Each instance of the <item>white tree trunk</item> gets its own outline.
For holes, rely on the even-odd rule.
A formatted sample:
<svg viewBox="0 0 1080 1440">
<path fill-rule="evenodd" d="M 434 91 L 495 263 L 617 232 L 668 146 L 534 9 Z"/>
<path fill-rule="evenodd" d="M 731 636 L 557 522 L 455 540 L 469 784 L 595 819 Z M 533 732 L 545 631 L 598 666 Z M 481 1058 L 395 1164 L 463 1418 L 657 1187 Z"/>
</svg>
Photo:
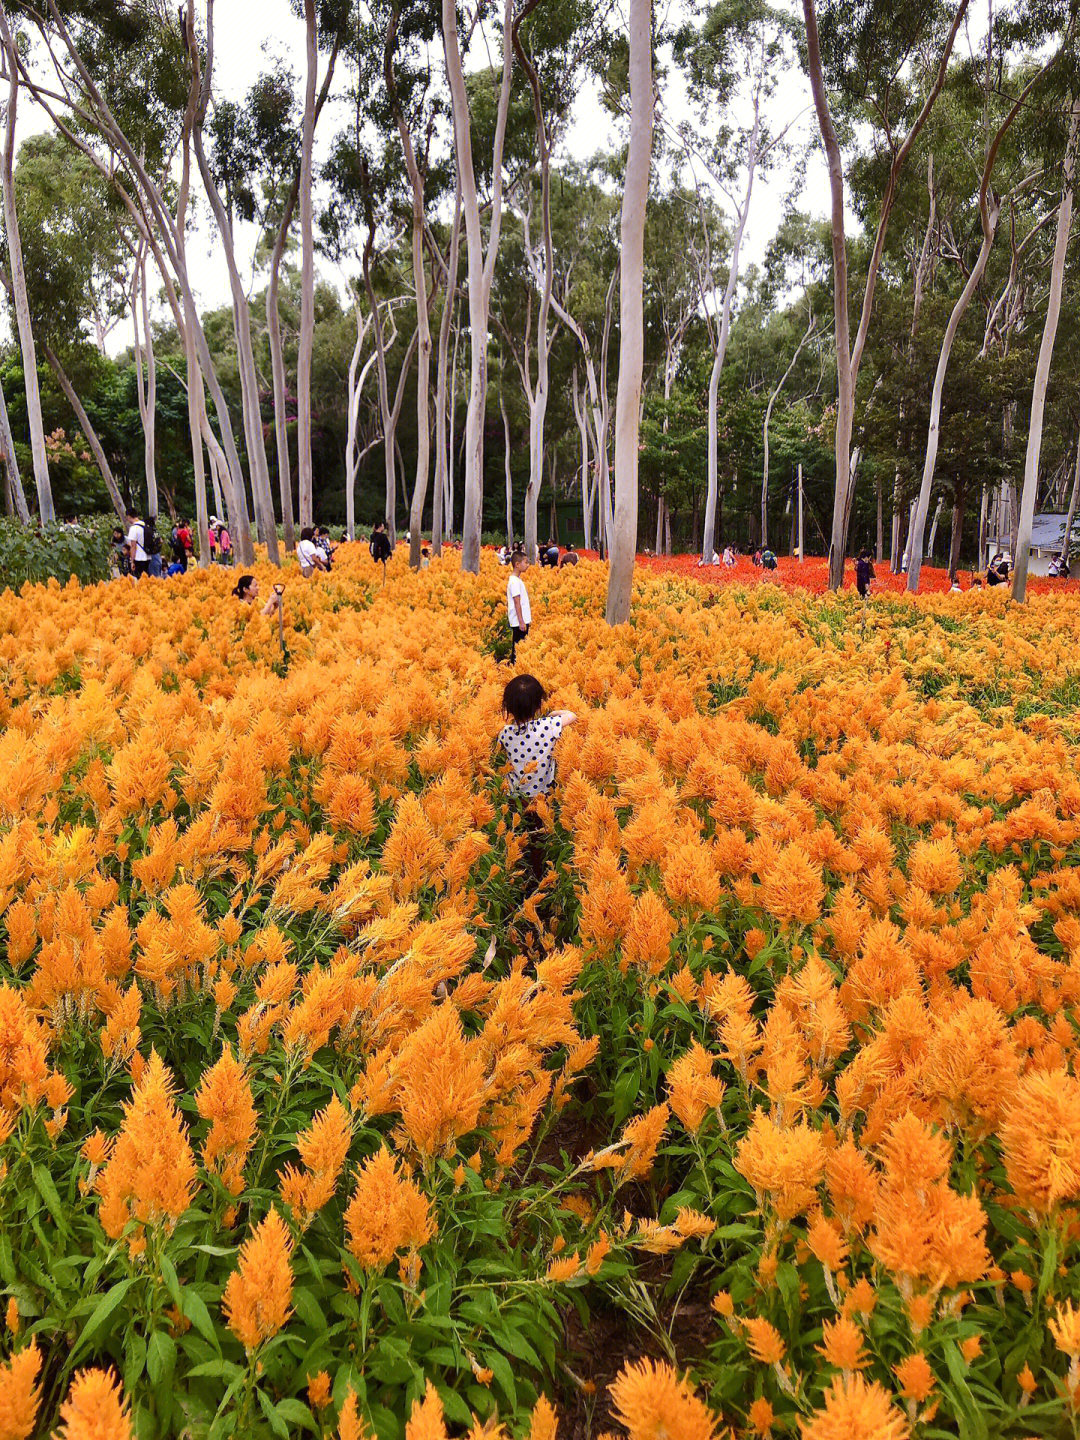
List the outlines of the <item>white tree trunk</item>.
<svg viewBox="0 0 1080 1440">
<path fill-rule="evenodd" d="M 964 288 L 954 305 L 943 337 L 932 390 L 929 422 L 923 472 L 911 533 L 908 538 L 908 568 L 906 588 L 911 594 L 918 591 L 923 554 L 925 531 L 940 439 L 940 425 L 943 390 L 953 343 L 961 320 L 984 274 L 992 248 L 1000 212 L 998 202 L 983 195 L 983 238 L 978 257 Z"/>
<path fill-rule="evenodd" d="M 702 556 L 710 563 L 715 552 L 717 496 L 718 492 L 718 388 L 730 332 L 731 311 L 738 280 L 740 251 L 750 205 L 757 164 L 760 129 L 760 88 L 755 96 L 753 121 L 747 155 L 747 182 L 733 237 L 728 278 L 723 299 L 718 339 L 709 381 L 707 412 L 707 483 Z"/>
<path fill-rule="evenodd" d="M 511 458 L 511 427 L 503 396 L 500 392 L 500 408 L 504 429 L 504 458 L 505 480 L 506 524 L 507 545 L 513 544 L 513 504 Z"/>
<path fill-rule="evenodd" d="M 479 572 L 483 490 L 483 434 L 487 384 L 488 331 L 490 295 L 499 243 L 503 190 L 502 164 L 512 77 L 512 36 L 513 0 L 504 0 L 502 76 L 494 132 L 489 233 L 486 256 L 482 240 L 479 201 L 472 158 L 471 122 L 457 27 L 456 0 L 442 0 L 442 31 L 448 85 L 450 89 L 458 183 L 461 189 L 467 242 L 470 327 L 470 391 L 466 422 L 465 463 L 465 497 L 462 539 L 462 569 Z"/>
<path fill-rule="evenodd" d="M 928 554 L 933 555 L 937 532 L 940 516 L 944 501 L 944 497 L 939 495 L 931 527 L 927 550 Z M 909 568 L 916 555 L 912 552 L 909 562 Z"/>
<path fill-rule="evenodd" d="M 1 165 L 3 208 L 17 327 L 23 370 L 33 467 L 40 520 L 46 524 L 56 519 L 45 442 L 37 367 L 36 351 L 27 294 L 14 191 L 14 161 L 18 92 L 18 65 L 13 37 L 4 9 L 0 5 L 0 29 L 9 75 L 9 85 L 4 144 Z"/>
<path fill-rule="evenodd" d="M 120 492 L 103 447 L 90 419 L 62 365 L 47 343 L 43 341 L 42 351 L 74 413 L 77 422 L 89 445 L 117 516 L 122 522 L 125 518 L 125 507 Z M 156 510 L 151 513 L 156 519 Z"/>
<path fill-rule="evenodd" d="M 146 261 L 145 254 L 140 276 L 140 293 L 143 337 L 146 366 L 146 390 L 143 408 L 144 448 L 144 465 L 150 513 L 156 516 L 159 508 L 156 472 L 156 398 L 157 394 L 156 359 L 150 322 Z"/>
<path fill-rule="evenodd" d="M 771 417 L 775 402 L 791 374 L 802 350 L 810 338 L 815 328 L 815 317 L 811 314 L 806 331 L 800 340 L 789 364 L 778 384 L 770 395 L 763 422 L 763 473 L 761 497 L 761 544 L 764 549 L 768 543 L 767 513 L 770 457 L 769 436 Z"/>
<path fill-rule="evenodd" d="M 311 418 L 311 374 L 314 327 L 314 230 L 313 207 L 313 152 L 318 62 L 316 0 L 304 0 L 306 36 L 306 75 L 305 100 L 301 139 L 301 158 L 299 196 L 301 236 L 301 297 L 297 368 L 297 414 L 299 515 L 301 528 L 313 524 L 312 423 Z"/>
<path fill-rule="evenodd" d="M 24 525 L 30 525 L 30 514 L 19 469 L 13 436 L 2 386 L 0 386 L 0 461 L 4 465 L 6 485 L 10 491 L 15 513 Z"/>
<path fill-rule="evenodd" d="M 271 361 L 279 497 L 283 526 L 286 553 L 294 552 L 296 542 L 292 490 L 292 479 L 287 414 L 286 377 L 280 315 L 280 269 L 299 186 L 298 182 L 288 200 L 279 225 L 271 258 L 266 300 L 267 335 Z"/>
<path fill-rule="evenodd" d="M 359 364 L 367 329 L 370 321 L 363 318 L 358 299 L 354 296 L 357 330 L 357 336 L 350 362 L 348 374 L 348 399 L 346 453 L 345 459 L 346 475 L 346 534 L 350 541 L 355 539 L 355 483 L 358 464 L 358 448 L 357 439 L 359 407 L 364 382 L 375 360 L 375 355 L 370 356 L 361 371 Z"/>
<path fill-rule="evenodd" d="M 260 397 L 251 333 L 249 308 L 237 262 L 232 226 L 205 155 L 202 128 L 212 82 L 214 0 L 207 0 L 205 65 L 198 108 L 192 136 L 203 185 L 217 224 L 228 274 L 232 299 L 246 446 L 248 453 L 258 532 L 272 563 L 280 565 L 280 557 L 263 432 Z M 198 75 L 198 48 L 192 31 L 192 53 Z M 246 522 L 246 500 L 242 519 Z"/>
<path fill-rule="evenodd" d="M 651 0 L 630 0 L 629 31 L 629 66 L 631 117 L 621 222 L 620 353 L 615 430 L 615 516 L 611 548 L 606 617 L 609 626 L 624 623 L 629 619 L 637 539 L 640 406 L 644 345 L 643 283 L 644 267 L 644 230 L 650 178 L 653 123 L 652 30 Z"/>
<path fill-rule="evenodd" d="M 856 384 L 866 342 L 886 235 L 901 170 L 943 87 L 955 39 L 968 9 L 969 0 L 959 0 L 939 60 L 935 79 L 918 114 L 902 143 L 894 149 L 884 190 L 878 224 L 864 284 L 859 326 L 852 346 L 850 335 L 845 217 L 845 184 L 842 158 L 827 96 L 820 48 L 815 0 L 803 0 L 808 72 L 823 145 L 826 153 L 830 181 L 835 337 L 837 356 L 837 410 L 835 440 L 836 473 L 829 553 L 829 588 L 836 591 L 842 584 L 850 511 L 856 470 L 850 460 Z"/>
<path fill-rule="evenodd" d="M 455 204 L 447 271 L 446 292 L 440 324 L 438 348 L 435 414 L 436 453 L 435 470 L 435 488 L 432 511 L 432 550 L 435 555 L 441 554 L 444 528 L 448 472 L 452 449 L 452 435 L 448 452 L 447 429 L 449 339 L 457 295 L 460 253 L 460 242 L 462 209 L 460 185 L 455 189 Z"/>
<path fill-rule="evenodd" d="M 1073 99 L 1063 170 L 1062 195 L 1058 217 L 1046 319 L 1034 378 L 1024 476 L 1013 558 L 1013 599 L 1019 603 L 1025 601 L 1032 531 L 1038 484 L 1046 393 L 1061 306 L 1063 279 L 1072 219 L 1078 139 L 1080 132 L 1080 95 Z"/>
</svg>

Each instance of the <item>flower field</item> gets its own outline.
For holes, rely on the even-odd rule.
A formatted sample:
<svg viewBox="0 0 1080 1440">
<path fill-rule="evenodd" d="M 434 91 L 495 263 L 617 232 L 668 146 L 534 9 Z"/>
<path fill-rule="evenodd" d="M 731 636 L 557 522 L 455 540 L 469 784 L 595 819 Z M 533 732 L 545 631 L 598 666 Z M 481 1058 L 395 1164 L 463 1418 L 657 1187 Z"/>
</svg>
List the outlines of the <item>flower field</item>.
<svg viewBox="0 0 1080 1440">
<path fill-rule="evenodd" d="M 1003 594 L 815 597 L 780 584 L 706 586 L 662 568 L 641 573 L 630 627 L 603 625 L 604 567 L 528 573 L 535 625 L 518 658 L 580 722 L 559 743 L 557 797 L 544 809 L 547 874 L 532 894 L 524 831 L 498 762 L 506 576 L 488 557 L 478 579 L 448 557 L 415 576 L 398 554 L 384 586 L 361 548 L 347 548 L 328 577 L 288 579 L 283 658 L 276 622 L 236 605 L 225 570 L 159 582 L 0 593 L 0 1440 L 263 1437 L 711 1440 L 722 1433 L 824 1440 L 1076 1435 L 1080 1408 L 1080 1029 L 1080 612 L 1067 589 L 1009 608 Z"/>
</svg>

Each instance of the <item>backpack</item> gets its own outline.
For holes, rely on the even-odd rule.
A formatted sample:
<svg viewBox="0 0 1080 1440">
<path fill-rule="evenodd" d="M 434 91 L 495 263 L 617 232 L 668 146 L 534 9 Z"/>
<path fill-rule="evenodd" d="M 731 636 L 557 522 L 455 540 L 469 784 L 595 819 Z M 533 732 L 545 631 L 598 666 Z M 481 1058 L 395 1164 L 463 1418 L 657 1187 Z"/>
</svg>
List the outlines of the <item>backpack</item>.
<svg viewBox="0 0 1080 1440">
<path fill-rule="evenodd" d="M 143 547 L 148 556 L 161 554 L 162 550 L 161 540 L 156 531 L 155 519 L 152 517 L 143 525 L 144 537 Z"/>
</svg>

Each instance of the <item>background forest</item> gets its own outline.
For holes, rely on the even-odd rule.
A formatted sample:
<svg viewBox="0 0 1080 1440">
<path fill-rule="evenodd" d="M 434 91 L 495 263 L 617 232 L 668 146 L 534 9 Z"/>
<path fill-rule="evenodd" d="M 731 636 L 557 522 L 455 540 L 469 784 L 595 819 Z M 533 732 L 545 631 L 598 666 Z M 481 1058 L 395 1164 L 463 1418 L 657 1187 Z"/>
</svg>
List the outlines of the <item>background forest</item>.
<svg viewBox="0 0 1080 1440">
<path fill-rule="evenodd" d="M 612 114 L 629 116 L 627 24 L 617 6 L 508 2 L 503 16 L 457 16 L 464 103 L 455 110 L 445 17 L 431 3 L 309 4 L 307 72 L 270 67 L 239 104 L 214 94 L 213 13 L 81 3 L 10 6 L 5 221 L 19 225 L 28 327 L 34 336 L 44 455 L 35 455 L 17 314 L 0 365 L 18 471 L 48 480 L 57 516 L 127 506 L 193 514 L 198 486 L 187 383 L 197 347 L 208 511 L 230 515 L 229 476 L 250 476 L 256 534 L 274 518 L 290 547 L 294 519 L 354 527 L 387 515 L 396 529 L 461 535 L 470 459 L 477 454 L 484 536 L 548 534 L 601 546 L 611 521 L 610 476 L 619 353 L 620 212 L 625 151 L 572 159 L 563 144 L 576 100 L 587 87 Z M 1068 510 L 1080 461 L 1080 262 L 1059 245 L 1075 80 L 1075 16 L 1069 3 L 990 5 L 819 6 L 821 63 L 844 160 L 847 284 L 853 328 L 871 291 L 853 394 L 849 547 L 868 545 L 899 569 L 924 468 L 930 472 L 924 550 L 951 564 L 975 564 L 990 536 L 1015 533 L 1032 397 L 1057 251 L 1063 298 L 1042 426 L 1036 509 Z M 836 257 L 819 176 L 817 126 L 791 123 L 791 87 L 800 87 L 812 118 L 803 16 L 756 0 L 720 0 L 655 15 L 653 158 L 646 220 L 638 546 L 661 552 L 797 544 L 797 472 L 803 471 L 806 551 L 828 551 L 837 472 Z M 216 228 L 234 303 L 191 316 L 182 272 L 193 216 Z M 45 109 L 52 125 L 15 145 L 17 105 Z M 790 199 L 780 218 L 759 203 L 763 176 L 782 177 Z M 467 441 L 467 407 L 480 384 L 479 446 Z M 464 123 L 471 175 L 454 164 Z M 487 345 L 473 346 L 487 306 Z M 19 504 L 7 465 L 7 509 Z M 12 300 L 10 246 L 2 279 Z"/>
</svg>

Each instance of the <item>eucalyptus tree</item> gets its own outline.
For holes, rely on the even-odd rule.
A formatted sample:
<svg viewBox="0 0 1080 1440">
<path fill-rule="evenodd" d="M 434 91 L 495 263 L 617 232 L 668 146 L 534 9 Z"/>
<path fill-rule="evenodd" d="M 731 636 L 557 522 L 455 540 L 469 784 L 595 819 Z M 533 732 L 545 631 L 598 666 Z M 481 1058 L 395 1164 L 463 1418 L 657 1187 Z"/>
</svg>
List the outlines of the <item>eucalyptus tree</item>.
<svg viewBox="0 0 1080 1440">
<path fill-rule="evenodd" d="M 503 0 L 501 11 L 501 62 L 496 109 L 491 143 L 490 192 L 486 208 L 489 217 L 486 241 L 481 222 L 481 203 L 473 151 L 473 116 L 469 88 L 466 82 L 456 0 L 441 0 L 441 23 L 444 57 L 454 130 L 454 151 L 466 238 L 468 280 L 470 384 L 466 421 L 464 518 L 462 536 L 462 567 L 475 573 L 479 571 L 483 494 L 484 423 L 487 394 L 490 295 L 498 256 L 504 197 L 503 165 L 513 68 L 512 36 L 514 0 Z M 477 15 L 469 22 L 468 37 L 472 38 L 482 10 L 478 2 Z"/>
<path fill-rule="evenodd" d="M 943 16 L 940 0 L 910 0 L 902 6 L 852 5 L 846 0 L 803 0 L 805 27 L 805 60 L 829 173 L 833 262 L 833 290 L 838 392 L 835 437 L 835 480 L 829 550 L 829 585 L 832 590 L 841 586 L 855 477 L 851 450 L 856 386 L 868 334 L 885 239 L 901 173 L 945 83 L 955 41 L 967 14 L 970 0 L 949 0 Z M 876 228 L 864 278 L 859 323 L 853 339 L 850 328 L 844 161 L 828 87 L 836 89 L 847 118 L 872 125 L 875 145 L 883 155 L 885 168 Z"/>
<path fill-rule="evenodd" d="M 1023 485 L 1020 503 L 1015 550 L 1012 593 L 1013 599 L 1020 602 L 1025 600 L 1032 530 L 1037 494 L 1047 388 L 1061 309 L 1064 272 L 1072 222 L 1080 143 L 1080 78 L 1074 70 L 1069 77 L 1069 102 L 1067 112 L 1067 130 L 1061 174 L 1061 201 L 1059 206 L 1046 315 L 1032 389 Z"/>
<path fill-rule="evenodd" d="M 706 9 L 699 25 L 685 26 L 675 38 L 675 55 L 685 69 L 692 114 L 677 127 L 665 127 L 676 136 L 700 194 L 701 172 L 726 195 L 733 212 L 726 281 L 711 331 L 715 348 L 708 383 L 708 444 L 706 504 L 703 534 L 703 554 L 710 557 L 715 551 L 718 478 L 718 388 L 728 345 L 733 307 L 739 279 L 741 252 L 758 173 L 779 154 L 788 127 L 772 127 L 768 111 L 794 52 L 792 23 L 786 13 L 763 0 L 722 0 Z M 749 105 L 749 124 L 732 126 L 728 119 L 740 99 Z M 716 275 L 708 274 L 702 304 L 714 301 L 719 284 Z"/>
<path fill-rule="evenodd" d="M 925 535 L 940 436 L 942 397 L 953 342 L 963 317 L 986 272 L 1002 209 L 1039 178 L 1039 171 L 1030 171 L 1026 152 L 1012 155 L 1008 178 L 995 190 L 992 183 L 1001 150 L 1017 117 L 1023 113 L 1041 79 L 1072 42 L 1072 20 L 1068 21 L 1059 47 L 1052 47 L 1042 66 L 1026 66 L 1028 73 L 1007 76 L 1001 46 L 995 53 L 995 31 L 990 22 L 984 63 L 980 63 L 976 90 L 984 135 L 984 160 L 976 201 L 982 240 L 962 290 L 953 307 L 943 335 L 933 385 L 922 478 L 909 539 L 907 590 L 913 594 L 918 591 Z M 994 127 L 989 110 L 1008 83 L 1015 97 L 1004 102 L 1004 113 Z M 1036 41 L 1048 39 L 1024 29 L 1025 50 Z"/>
<path fill-rule="evenodd" d="M 35 343 L 28 299 L 15 192 L 14 170 L 18 100 L 20 87 L 19 60 L 15 34 L 4 7 L 0 5 L 0 40 L 8 84 L 2 152 L 0 156 L 0 187 L 2 191 L 4 226 L 18 339 L 22 358 L 33 466 L 40 518 L 44 523 L 53 520 L 55 515 L 42 416 Z"/>
<path fill-rule="evenodd" d="M 629 63 L 630 133 L 625 170 L 620 237 L 620 352 L 615 427 L 615 502 L 606 611 L 607 624 L 616 626 L 629 620 L 637 543 L 640 404 L 644 350 L 644 319 L 643 302 L 645 218 L 650 184 L 654 113 L 652 49 L 653 36 L 651 0 L 629 0 Z"/>
</svg>

